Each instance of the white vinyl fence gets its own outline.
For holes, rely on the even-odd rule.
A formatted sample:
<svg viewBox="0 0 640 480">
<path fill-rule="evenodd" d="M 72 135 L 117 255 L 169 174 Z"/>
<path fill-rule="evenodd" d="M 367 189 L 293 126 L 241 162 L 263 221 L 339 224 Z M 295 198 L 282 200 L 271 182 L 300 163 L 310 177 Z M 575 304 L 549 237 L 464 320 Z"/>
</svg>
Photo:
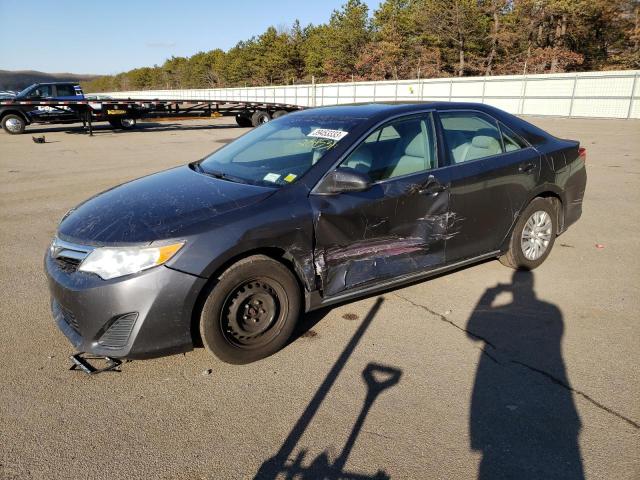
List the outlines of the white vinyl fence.
<svg viewBox="0 0 640 480">
<path fill-rule="evenodd" d="M 107 93 L 115 98 L 213 100 L 233 102 L 276 103 L 308 107 L 362 102 L 385 101 L 457 101 L 486 103 L 515 114 L 530 115 L 548 115 L 573 117 L 640 118 L 640 70 L 592 72 L 554 74 L 497 76 L 360 82 L 233 88 L 130 91 Z"/>
</svg>

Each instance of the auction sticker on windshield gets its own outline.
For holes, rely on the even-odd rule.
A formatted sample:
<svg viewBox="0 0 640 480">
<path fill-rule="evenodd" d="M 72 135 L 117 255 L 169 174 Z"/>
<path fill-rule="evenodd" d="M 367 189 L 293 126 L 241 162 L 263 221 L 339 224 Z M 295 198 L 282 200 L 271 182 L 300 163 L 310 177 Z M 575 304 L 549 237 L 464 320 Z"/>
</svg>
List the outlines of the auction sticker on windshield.
<svg viewBox="0 0 640 480">
<path fill-rule="evenodd" d="M 315 129 L 309 133 L 307 137 L 312 137 L 329 139 L 333 140 L 338 141 L 348 134 L 348 132 L 339 130 L 325 129 Z"/>
<path fill-rule="evenodd" d="M 269 173 L 264 176 L 263 180 L 271 182 L 277 182 L 278 180 L 281 176 L 280 174 L 273 173 Z"/>
</svg>

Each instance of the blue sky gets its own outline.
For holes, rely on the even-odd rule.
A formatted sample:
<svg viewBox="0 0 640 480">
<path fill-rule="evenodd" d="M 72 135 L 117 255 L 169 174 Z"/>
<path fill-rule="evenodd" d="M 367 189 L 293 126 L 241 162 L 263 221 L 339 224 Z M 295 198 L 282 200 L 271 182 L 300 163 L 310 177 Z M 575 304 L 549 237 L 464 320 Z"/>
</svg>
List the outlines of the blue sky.
<svg viewBox="0 0 640 480">
<path fill-rule="evenodd" d="M 172 55 L 185 56 L 216 48 L 228 49 L 239 41 L 261 33 L 269 26 L 291 25 L 297 17 L 303 25 L 323 23 L 328 20 L 333 9 L 339 8 L 346 0 L 211 0 L 157 0 L 70 1 L 66 0 L 0 0 L 0 70 L 36 70 L 52 72 L 111 74 L 137 67 L 159 64 Z M 378 7 L 380 0 L 365 0 L 371 10 Z"/>
</svg>

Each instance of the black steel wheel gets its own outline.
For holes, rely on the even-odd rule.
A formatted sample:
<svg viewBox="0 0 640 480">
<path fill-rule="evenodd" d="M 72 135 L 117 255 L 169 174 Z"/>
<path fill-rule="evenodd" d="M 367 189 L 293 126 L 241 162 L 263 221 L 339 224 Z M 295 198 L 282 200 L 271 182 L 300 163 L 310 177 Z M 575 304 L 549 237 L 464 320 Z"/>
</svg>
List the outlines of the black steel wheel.
<svg viewBox="0 0 640 480">
<path fill-rule="evenodd" d="M 217 283 L 205 301 L 200 320 L 200 332 L 204 345 L 219 358 L 227 363 L 240 364 L 249 363 L 273 354 L 283 346 L 291 335 L 300 311 L 300 292 L 296 279 L 286 266 L 266 256 L 256 255 L 242 260 L 233 265 L 220 276 Z"/>
<path fill-rule="evenodd" d="M 284 110 L 278 110 L 274 112 L 272 116 L 272 119 L 276 119 L 287 114 L 288 112 Z"/>
</svg>

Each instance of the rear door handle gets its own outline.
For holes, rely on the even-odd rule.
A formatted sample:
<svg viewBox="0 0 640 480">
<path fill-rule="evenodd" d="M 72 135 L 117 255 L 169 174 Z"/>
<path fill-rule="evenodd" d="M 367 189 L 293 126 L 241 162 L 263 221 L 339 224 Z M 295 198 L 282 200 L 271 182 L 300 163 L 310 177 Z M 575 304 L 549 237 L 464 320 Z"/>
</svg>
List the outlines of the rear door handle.
<svg viewBox="0 0 640 480">
<path fill-rule="evenodd" d="M 431 194 L 436 195 L 441 192 L 446 190 L 447 186 L 439 182 L 433 175 L 429 175 L 426 181 L 420 189 L 418 193 L 425 194 Z"/>
<path fill-rule="evenodd" d="M 536 164 L 532 162 L 528 162 L 521 164 L 519 167 L 519 172 L 524 173 L 530 173 L 535 170 L 536 166 Z"/>
</svg>

